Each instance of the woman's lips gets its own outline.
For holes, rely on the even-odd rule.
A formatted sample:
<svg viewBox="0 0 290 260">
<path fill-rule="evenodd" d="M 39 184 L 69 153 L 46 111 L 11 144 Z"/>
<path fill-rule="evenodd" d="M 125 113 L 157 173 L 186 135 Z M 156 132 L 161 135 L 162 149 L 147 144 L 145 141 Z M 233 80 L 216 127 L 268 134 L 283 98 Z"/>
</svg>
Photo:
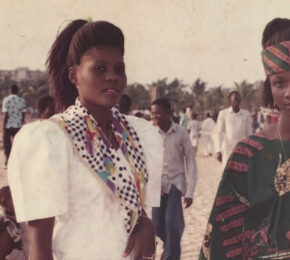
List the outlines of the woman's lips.
<svg viewBox="0 0 290 260">
<path fill-rule="evenodd" d="M 116 89 L 105 89 L 104 92 L 110 94 L 119 94 L 120 92 Z"/>
</svg>

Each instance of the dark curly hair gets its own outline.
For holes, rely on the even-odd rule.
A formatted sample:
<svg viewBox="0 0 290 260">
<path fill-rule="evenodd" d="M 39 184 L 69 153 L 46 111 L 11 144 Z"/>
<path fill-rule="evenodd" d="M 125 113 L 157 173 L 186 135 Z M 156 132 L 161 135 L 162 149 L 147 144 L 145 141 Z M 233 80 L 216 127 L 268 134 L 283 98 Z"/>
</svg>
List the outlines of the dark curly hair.
<svg viewBox="0 0 290 260">
<path fill-rule="evenodd" d="M 158 105 L 162 107 L 165 111 L 170 112 L 171 110 L 171 105 L 168 99 L 164 98 L 158 98 L 160 99 L 155 99 L 157 100 L 153 101 L 152 105 Z"/>
</svg>

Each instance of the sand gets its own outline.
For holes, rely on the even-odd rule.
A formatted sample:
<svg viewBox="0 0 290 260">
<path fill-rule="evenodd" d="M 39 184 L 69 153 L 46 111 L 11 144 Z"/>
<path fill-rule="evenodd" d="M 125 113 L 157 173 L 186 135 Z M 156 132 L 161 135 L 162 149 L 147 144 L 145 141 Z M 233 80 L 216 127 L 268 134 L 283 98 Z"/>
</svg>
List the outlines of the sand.
<svg viewBox="0 0 290 260">
<path fill-rule="evenodd" d="M 184 210 L 185 220 L 186 225 L 182 240 L 182 251 L 181 260 L 196 260 L 198 257 L 208 217 L 211 209 L 221 175 L 222 170 L 221 165 L 214 157 L 203 157 L 202 154 L 203 139 L 201 137 L 196 157 L 198 172 L 198 180 L 194 196 L 194 202 L 190 208 Z M 3 143 L 1 138 L 0 142 L 0 187 L 7 185 L 7 180 L 6 171 L 4 168 L 4 162 Z M 162 242 L 158 239 L 157 252 L 157 259 L 159 259 L 162 251 Z M 0 129 L 3 129 L 2 122 L 3 124 L 3 117 L 0 117 Z M 1 136 L 2 138 L 2 131 L 1 132 Z"/>
</svg>

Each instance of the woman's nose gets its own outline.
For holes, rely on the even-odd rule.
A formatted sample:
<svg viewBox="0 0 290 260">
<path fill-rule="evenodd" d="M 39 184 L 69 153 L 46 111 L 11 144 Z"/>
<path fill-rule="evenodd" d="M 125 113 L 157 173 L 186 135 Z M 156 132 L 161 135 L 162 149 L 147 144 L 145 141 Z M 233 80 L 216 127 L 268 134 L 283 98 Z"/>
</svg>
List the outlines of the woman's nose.
<svg viewBox="0 0 290 260">
<path fill-rule="evenodd" d="M 108 71 L 106 75 L 106 79 L 110 81 L 114 81 L 118 80 L 118 76 L 117 75 L 114 71 L 110 70 L 111 71 Z"/>
<path fill-rule="evenodd" d="M 288 98 L 290 98 L 290 81 L 287 85 L 285 92 L 285 96 Z"/>
</svg>

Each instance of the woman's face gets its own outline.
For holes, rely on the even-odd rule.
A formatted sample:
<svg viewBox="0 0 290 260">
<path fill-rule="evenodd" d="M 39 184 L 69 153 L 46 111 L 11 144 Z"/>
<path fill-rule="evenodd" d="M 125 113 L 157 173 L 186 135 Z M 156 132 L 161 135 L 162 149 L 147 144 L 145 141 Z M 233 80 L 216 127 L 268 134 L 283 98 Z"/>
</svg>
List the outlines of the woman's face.
<svg viewBox="0 0 290 260">
<path fill-rule="evenodd" d="M 269 79 L 270 79 L 272 95 L 277 106 L 279 107 L 280 111 L 288 111 L 290 114 L 290 71 L 285 71 L 287 72 L 281 72 L 270 75 Z"/>
<path fill-rule="evenodd" d="M 125 70 L 125 66 L 122 53 L 118 48 L 105 45 L 102 46 L 94 47 L 88 50 L 82 57 L 80 61 L 80 64 L 70 68 L 69 73 L 70 80 L 77 86 L 80 102 L 89 109 L 98 106 L 110 108 L 117 104 L 126 86 L 127 80 Z"/>
</svg>

